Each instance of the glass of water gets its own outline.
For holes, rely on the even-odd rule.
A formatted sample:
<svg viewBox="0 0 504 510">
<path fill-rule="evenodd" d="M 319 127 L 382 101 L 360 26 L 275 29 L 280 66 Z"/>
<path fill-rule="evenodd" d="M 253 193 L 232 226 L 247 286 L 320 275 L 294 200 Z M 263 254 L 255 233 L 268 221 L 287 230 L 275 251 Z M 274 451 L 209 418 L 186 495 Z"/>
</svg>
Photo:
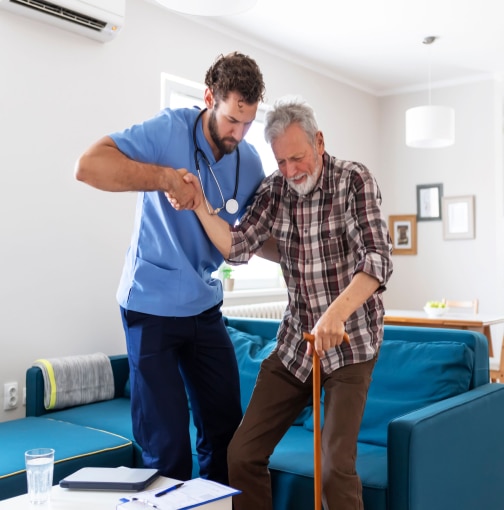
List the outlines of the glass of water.
<svg viewBox="0 0 504 510">
<path fill-rule="evenodd" d="M 39 505 L 49 501 L 53 480 L 54 458 L 54 449 L 48 448 L 37 448 L 25 451 L 25 459 L 27 478 L 28 495 L 30 503 Z"/>
</svg>

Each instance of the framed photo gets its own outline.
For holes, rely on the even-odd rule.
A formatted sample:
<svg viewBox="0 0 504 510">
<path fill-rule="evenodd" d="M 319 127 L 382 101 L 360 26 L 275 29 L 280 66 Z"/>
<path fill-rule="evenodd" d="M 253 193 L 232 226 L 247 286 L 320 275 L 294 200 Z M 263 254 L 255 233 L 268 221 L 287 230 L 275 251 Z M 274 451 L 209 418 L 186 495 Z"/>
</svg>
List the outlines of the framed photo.
<svg viewBox="0 0 504 510">
<path fill-rule="evenodd" d="M 443 197 L 442 203 L 443 211 L 443 235 L 445 240 L 460 239 L 472 239 L 475 237 L 474 216 L 474 208 L 475 198 L 473 194 L 468 196 L 448 197 Z"/>
<path fill-rule="evenodd" d="M 417 221 L 425 221 L 440 220 L 442 216 L 441 200 L 443 193 L 443 185 L 440 183 L 436 184 L 417 185 Z"/>
<path fill-rule="evenodd" d="M 393 254 L 402 255 L 417 255 L 417 220 L 416 215 L 391 215 L 389 218 L 389 229 L 393 246 Z"/>
</svg>

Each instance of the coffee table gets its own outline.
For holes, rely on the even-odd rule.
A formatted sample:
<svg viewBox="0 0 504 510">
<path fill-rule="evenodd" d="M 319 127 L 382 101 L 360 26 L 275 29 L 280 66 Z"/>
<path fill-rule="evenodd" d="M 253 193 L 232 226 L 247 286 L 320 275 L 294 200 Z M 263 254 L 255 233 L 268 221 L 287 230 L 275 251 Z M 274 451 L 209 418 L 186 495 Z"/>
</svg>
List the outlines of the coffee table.
<svg viewBox="0 0 504 510">
<path fill-rule="evenodd" d="M 135 492 L 96 491 L 68 489 L 64 489 L 57 485 L 52 487 L 50 503 L 43 505 L 31 505 L 26 494 L 2 501 L 0 501 L 0 510 L 115 510 L 117 505 L 121 497 L 130 498 L 134 496 Z M 198 510 L 232 510 L 232 497 L 228 497 L 223 499 L 205 504 L 197 507 Z M 179 481 L 164 477 L 160 477 L 149 486 L 149 489 L 165 487 L 178 482 Z"/>
</svg>

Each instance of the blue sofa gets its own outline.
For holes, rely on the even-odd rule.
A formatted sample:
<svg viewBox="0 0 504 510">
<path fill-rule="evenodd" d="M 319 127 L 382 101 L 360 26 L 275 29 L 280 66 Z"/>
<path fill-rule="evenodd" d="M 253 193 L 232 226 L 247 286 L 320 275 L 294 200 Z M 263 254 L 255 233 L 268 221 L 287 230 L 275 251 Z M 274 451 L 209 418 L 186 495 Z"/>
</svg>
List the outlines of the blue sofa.
<svg viewBox="0 0 504 510">
<path fill-rule="evenodd" d="M 499 440 L 504 419 L 504 384 L 489 384 L 488 349 L 486 337 L 474 332 L 444 329 L 386 326 L 384 343 L 375 369 L 359 437 L 357 469 L 362 480 L 365 510 L 473 510 L 477 508 L 499 508 L 504 498 L 504 486 L 500 460 L 504 455 L 504 442 Z M 0 437 L 6 437 L 4 431 L 16 437 L 17 422 L 24 423 L 23 437 L 31 437 L 30 445 L 50 445 L 56 449 L 55 482 L 81 465 L 122 465 L 141 466 L 140 449 L 132 437 L 128 395 L 128 366 L 126 356 L 115 356 L 111 358 L 116 386 L 115 399 L 49 412 L 43 406 L 43 378 L 40 369 L 33 367 L 27 371 L 27 418 L 0 424 Z M 270 460 L 270 467 L 275 510 L 308 510 L 313 508 L 313 418 L 311 405 L 307 405 L 277 447 Z M 247 405 L 261 361 L 273 350 L 279 320 L 228 318 L 226 323 L 238 357 L 243 408 Z M 6 469 L 0 459 L 0 499 L 25 492 L 22 454 L 28 443 L 12 440 L 8 444 L 13 462 Z M 86 440 L 77 445 L 74 436 L 64 434 L 63 427 L 79 428 Z M 194 465 L 193 475 L 198 477 L 195 444 L 195 430 L 192 426 Z M 118 443 L 99 447 L 99 440 L 106 443 L 113 438 Z M 95 445 L 87 435 L 90 431 L 97 435 Z M 73 456 L 72 449 L 78 446 L 83 450 Z"/>
</svg>

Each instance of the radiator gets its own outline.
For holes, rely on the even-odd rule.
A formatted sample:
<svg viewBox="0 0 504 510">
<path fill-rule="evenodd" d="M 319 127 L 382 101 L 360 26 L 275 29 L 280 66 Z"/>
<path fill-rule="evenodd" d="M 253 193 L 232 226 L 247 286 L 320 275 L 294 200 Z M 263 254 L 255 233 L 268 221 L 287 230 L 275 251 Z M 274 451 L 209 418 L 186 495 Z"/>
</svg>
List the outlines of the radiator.
<svg viewBox="0 0 504 510">
<path fill-rule="evenodd" d="M 224 316 L 233 317 L 246 317 L 257 318 L 282 319 L 287 305 L 287 301 L 279 301 L 277 302 L 260 303 L 231 306 L 225 306 L 221 308 L 221 310 Z"/>
</svg>

